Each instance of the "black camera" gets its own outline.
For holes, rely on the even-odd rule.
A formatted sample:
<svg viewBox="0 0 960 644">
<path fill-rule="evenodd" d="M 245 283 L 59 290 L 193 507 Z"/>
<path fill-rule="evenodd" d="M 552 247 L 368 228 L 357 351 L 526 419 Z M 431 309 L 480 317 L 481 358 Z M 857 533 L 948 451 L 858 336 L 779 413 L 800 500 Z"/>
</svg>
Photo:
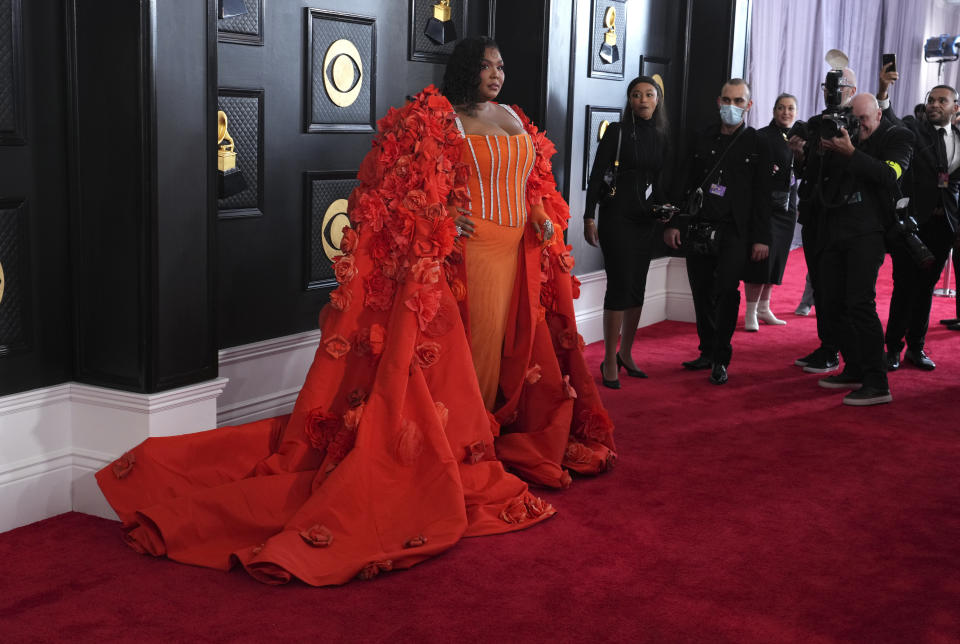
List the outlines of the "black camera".
<svg viewBox="0 0 960 644">
<path fill-rule="evenodd" d="M 909 197 L 905 197 L 898 200 L 896 208 L 896 216 L 893 228 L 900 240 L 904 245 L 911 259 L 922 269 L 926 270 L 932 267 L 936 260 L 932 253 L 918 236 L 918 225 L 916 221 L 908 212 Z"/>
<path fill-rule="evenodd" d="M 850 109 L 842 106 L 843 101 L 842 90 L 843 71 L 838 69 L 828 71 L 823 87 L 825 96 L 826 107 L 820 115 L 808 122 L 797 120 L 787 133 L 788 138 L 796 135 L 808 142 L 814 135 L 820 139 L 832 139 L 841 135 L 841 128 L 845 128 L 852 139 L 856 139 L 859 132 L 859 119 L 853 115 Z"/>
<path fill-rule="evenodd" d="M 662 205 L 654 205 L 652 208 L 652 213 L 657 220 L 664 223 L 668 222 L 673 216 L 680 212 L 680 209 L 674 206 L 667 204 Z"/>
</svg>

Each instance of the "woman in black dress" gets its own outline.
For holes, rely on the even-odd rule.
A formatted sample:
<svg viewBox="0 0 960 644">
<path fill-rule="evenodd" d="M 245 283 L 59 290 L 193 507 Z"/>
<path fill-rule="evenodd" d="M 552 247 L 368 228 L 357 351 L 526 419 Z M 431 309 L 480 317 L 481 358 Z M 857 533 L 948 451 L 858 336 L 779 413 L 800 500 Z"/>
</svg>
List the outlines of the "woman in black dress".
<svg viewBox="0 0 960 644">
<path fill-rule="evenodd" d="M 777 97 L 773 112 L 773 118 L 769 125 L 759 130 L 759 134 L 768 143 L 772 164 L 772 176 L 771 243 L 768 257 L 765 261 L 748 263 L 744 277 L 746 301 L 745 331 L 759 331 L 759 321 L 772 325 L 786 325 L 785 321 L 778 319 L 770 310 L 770 299 L 773 285 L 781 284 L 787 259 L 794 234 L 797 215 L 797 197 L 796 184 L 793 173 L 793 155 L 787 144 L 787 133 L 796 118 L 797 101 L 794 96 L 784 93 Z"/>
<path fill-rule="evenodd" d="M 602 249 L 607 280 L 603 318 L 605 356 L 601 367 L 602 383 L 609 388 L 620 388 L 618 372 L 621 366 L 633 377 L 646 377 L 633 360 L 631 350 L 641 315 L 648 270 L 654 245 L 656 220 L 652 210 L 653 203 L 661 203 L 661 171 L 667 166 L 668 146 L 668 124 L 661 86 L 652 77 L 640 76 L 630 82 L 627 92 L 627 103 L 619 124 L 610 124 L 598 146 L 589 181 L 584 219 L 585 241 Z M 618 141 L 619 157 L 615 194 L 608 197 L 604 175 L 617 158 Z M 594 221 L 598 202 L 600 206 L 600 223 Z"/>
</svg>

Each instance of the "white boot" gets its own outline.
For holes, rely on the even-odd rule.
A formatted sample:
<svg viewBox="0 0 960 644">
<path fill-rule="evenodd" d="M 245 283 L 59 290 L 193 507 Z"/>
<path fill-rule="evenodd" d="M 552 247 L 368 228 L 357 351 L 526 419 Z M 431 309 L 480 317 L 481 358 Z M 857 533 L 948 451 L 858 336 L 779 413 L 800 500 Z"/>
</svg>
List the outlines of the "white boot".
<svg viewBox="0 0 960 644">
<path fill-rule="evenodd" d="M 779 319 L 774 315 L 770 309 L 770 300 L 761 300 L 757 309 L 756 318 L 765 323 L 771 325 L 786 325 L 787 322 Z"/>
<path fill-rule="evenodd" d="M 745 315 L 744 328 L 747 331 L 756 332 L 759 330 L 758 317 L 757 315 L 758 311 L 758 304 L 755 302 L 747 302 Z"/>
</svg>

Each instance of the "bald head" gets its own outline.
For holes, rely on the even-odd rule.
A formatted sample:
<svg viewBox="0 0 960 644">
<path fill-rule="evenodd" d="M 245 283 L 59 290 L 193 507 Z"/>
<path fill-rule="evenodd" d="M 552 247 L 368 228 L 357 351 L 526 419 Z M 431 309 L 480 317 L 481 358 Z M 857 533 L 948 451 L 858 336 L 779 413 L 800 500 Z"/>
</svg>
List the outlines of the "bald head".
<svg viewBox="0 0 960 644">
<path fill-rule="evenodd" d="M 879 125 L 882 118 L 882 112 L 874 95 L 869 94 L 858 94 L 852 98 L 850 105 L 852 113 L 860 122 L 860 129 L 859 140 L 863 141 L 869 138 L 876 130 Z"/>
</svg>

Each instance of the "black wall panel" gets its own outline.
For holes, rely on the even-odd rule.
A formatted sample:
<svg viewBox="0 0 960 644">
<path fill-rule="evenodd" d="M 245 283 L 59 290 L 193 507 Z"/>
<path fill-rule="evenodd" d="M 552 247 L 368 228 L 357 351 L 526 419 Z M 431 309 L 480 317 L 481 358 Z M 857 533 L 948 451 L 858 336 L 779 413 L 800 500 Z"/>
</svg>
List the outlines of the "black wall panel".
<svg viewBox="0 0 960 644">
<path fill-rule="evenodd" d="M 23 201 L 0 201 L 0 359 L 13 353 L 26 351 L 31 338 L 30 302 L 32 283 L 30 276 L 30 247 L 27 232 L 27 208 Z"/>
<path fill-rule="evenodd" d="M 65 134 L 66 121 L 64 19 L 61 0 L 0 0 L 0 69 L 0 93 L 7 116 L 0 130 L 0 263 L 3 267 L 4 292 L 0 305 L 0 396 L 55 384 L 71 379 L 71 295 L 69 287 L 68 212 Z"/>
</svg>

